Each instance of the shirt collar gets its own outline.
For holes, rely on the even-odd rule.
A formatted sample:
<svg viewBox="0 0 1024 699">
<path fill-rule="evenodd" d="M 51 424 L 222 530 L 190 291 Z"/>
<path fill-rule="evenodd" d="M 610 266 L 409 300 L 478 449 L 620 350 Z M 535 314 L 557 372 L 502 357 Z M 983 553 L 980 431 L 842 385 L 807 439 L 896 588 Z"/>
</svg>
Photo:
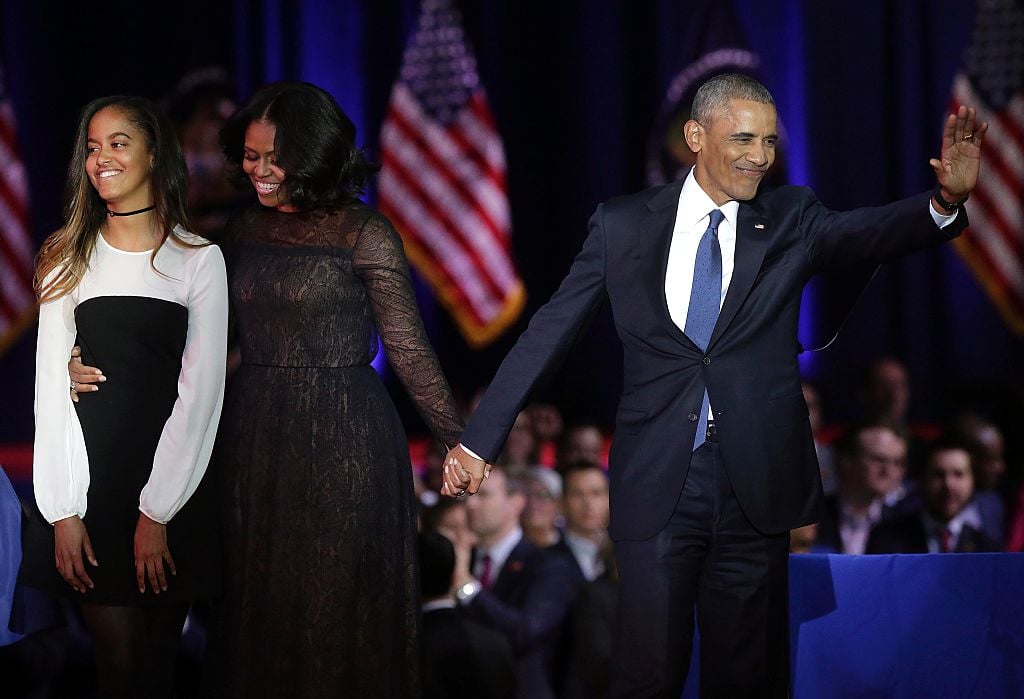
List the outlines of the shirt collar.
<svg viewBox="0 0 1024 699">
<path fill-rule="evenodd" d="M 883 506 L 881 498 L 876 498 L 870 504 L 864 516 L 855 512 L 849 505 L 844 502 L 840 502 L 840 514 L 843 521 L 851 526 L 877 523 L 881 518 Z"/>
<path fill-rule="evenodd" d="M 491 559 L 491 564 L 494 569 L 500 569 L 523 537 L 523 532 L 520 526 L 516 526 L 504 537 L 488 550 L 482 549 L 480 551 L 481 560 L 484 555 L 489 555 Z"/>
<path fill-rule="evenodd" d="M 717 208 L 721 210 L 725 219 L 731 226 L 734 231 L 737 227 L 739 202 L 731 200 L 720 206 L 716 205 L 710 197 L 696 181 L 693 168 L 692 167 L 684 181 L 680 196 L 677 214 L 677 220 L 687 227 L 696 226 L 713 210 Z"/>
<path fill-rule="evenodd" d="M 576 534 L 567 529 L 564 531 L 564 538 L 567 546 L 572 550 L 579 555 L 584 555 L 592 557 L 596 556 L 600 547 L 599 545 L 590 539 Z"/>
</svg>

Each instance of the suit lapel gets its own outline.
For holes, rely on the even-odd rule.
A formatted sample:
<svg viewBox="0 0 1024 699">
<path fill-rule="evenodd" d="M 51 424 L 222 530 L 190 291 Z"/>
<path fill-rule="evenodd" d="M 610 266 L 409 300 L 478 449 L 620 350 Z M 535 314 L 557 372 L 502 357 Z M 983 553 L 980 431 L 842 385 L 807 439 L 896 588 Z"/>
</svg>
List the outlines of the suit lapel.
<svg viewBox="0 0 1024 699">
<path fill-rule="evenodd" d="M 652 303 L 656 309 L 663 326 L 670 336 L 695 351 L 699 351 L 695 343 L 680 330 L 671 319 L 666 296 L 667 281 L 667 266 L 680 193 L 684 181 L 680 180 L 675 185 L 662 189 L 647 204 L 651 214 L 638 224 L 638 240 L 644 241 L 643 265 L 651 272 L 645 276 L 649 280 L 646 285 Z"/>
<path fill-rule="evenodd" d="M 726 330 L 749 293 L 756 278 L 773 232 L 769 220 L 757 213 L 751 205 L 740 202 L 737 225 L 733 275 L 719 316 L 708 345 L 709 350 Z"/>
</svg>

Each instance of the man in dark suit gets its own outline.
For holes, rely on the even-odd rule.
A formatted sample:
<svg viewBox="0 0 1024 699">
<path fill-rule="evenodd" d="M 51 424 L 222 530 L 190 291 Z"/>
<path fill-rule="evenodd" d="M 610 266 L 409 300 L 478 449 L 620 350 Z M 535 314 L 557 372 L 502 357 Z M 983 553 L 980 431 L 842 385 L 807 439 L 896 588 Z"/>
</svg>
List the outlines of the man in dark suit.
<svg viewBox="0 0 1024 699">
<path fill-rule="evenodd" d="M 425 530 L 419 536 L 420 574 L 423 620 L 419 640 L 421 654 L 423 699 L 513 699 L 516 687 L 513 657 L 507 640 L 499 633 L 467 618 L 458 610 L 451 592 L 456 558 L 453 544 L 437 531 Z M 453 655 L 462 659 L 463 669 L 456 677 L 447 673 L 442 660 Z"/>
<path fill-rule="evenodd" d="M 864 554 L 872 527 L 895 516 L 919 509 L 920 503 L 915 494 L 893 504 L 886 503 L 886 495 L 897 487 L 902 487 L 906 469 L 907 441 L 900 429 L 895 423 L 884 421 L 870 421 L 853 427 L 843 439 L 838 465 L 839 487 L 838 492 L 825 498 L 822 516 L 819 522 L 816 543 L 819 548 L 837 553 Z"/>
<path fill-rule="evenodd" d="M 551 549 L 555 551 L 560 551 L 572 558 L 579 580 L 589 582 L 595 580 L 605 572 L 601 551 L 607 537 L 609 506 L 608 479 L 603 469 L 598 465 L 584 461 L 561 468 L 563 487 L 562 505 L 565 521 L 560 540 Z"/>
<path fill-rule="evenodd" d="M 564 640 L 565 624 L 582 580 L 574 569 L 575 563 L 569 555 L 538 548 L 524 537 L 519 520 L 525 506 L 527 474 L 518 469 L 496 469 L 491 473 L 489 488 L 467 503 L 470 525 L 478 539 L 469 568 L 456 568 L 454 580 L 460 606 L 468 617 L 503 634 L 511 646 L 516 660 L 517 696 L 523 699 L 555 698 L 556 674 L 555 662 L 560 657 Z"/>
<path fill-rule="evenodd" d="M 991 539 L 982 532 L 976 512 L 969 508 L 974 495 L 974 475 L 972 470 L 971 455 L 967 446 L 953 441 L 941 441 L 928 450 L 921 487 L 922 507 L 919 511 L 906 514 L 881 523 L 871 533 L 867 546 L 867 553 L 948 553 L 993 552 L 1001 550 L 1000 542 Z"/>
<path fill-rule="evenodd" d="M 685 180 L 606 202 L 592 216 L 588 238 L 557 293 L 537 314 L 501 366 L 456 448 L 446 456 L 443 495 L 475 494 L 515 418 L 533 388 L 554 371 L 599 305 L 607 298 L 624 351 L 624 380 L 610 462 L 611 534 L 621 577 L 619 621 L 611 695 L 678 697 L 687 675 L 695 608 L 702 638 L 700 677 L 703 697 L 787 696 L 789 682 L 787 596 L 788 531 L 818 519 L 821 485 L 798 370 L 797 328 L 801 288 L 812 274 L 830 268 L 878 263 L 948 240 L 966 227 L 966 214 L 958 209 L 976 183 L 985 124 L 975 124 L 975 111 L 962 108 L 944 124 L 941 159 L 931 160 L 939 184 L 934 191 L 886 206 L 839 213 L 827 210 L 806 187 L 784 187 L 758 195 L 758 186 L 773 161 L 777 139 L 775 104 L 765 87 L 743 75 L 713 77 L 698 90 L 683 135 L 697 162 Z"/>
</svg>

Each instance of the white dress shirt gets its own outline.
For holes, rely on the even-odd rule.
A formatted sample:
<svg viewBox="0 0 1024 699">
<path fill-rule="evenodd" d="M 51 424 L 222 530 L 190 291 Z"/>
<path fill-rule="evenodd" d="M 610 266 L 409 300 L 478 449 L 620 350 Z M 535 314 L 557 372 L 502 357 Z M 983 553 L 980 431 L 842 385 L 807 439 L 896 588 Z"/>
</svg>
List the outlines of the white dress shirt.
<svg viewBox="0 0 1024 699">
<path fill-rule="evenodd" d="M 492 587 L 497 580 L 504 565 L 513 550 L 523 538 L 523 530 L 517 526 L 496 543 L 489 550 L 478 547 L 473 568 L 473 576 L 479 580 L 483 572 L 483 556 L 490 556 L 491 567 L 489 583 Z"/>
<path fill-rule="evenodd" d="M 564 534 L 565 543 L 576 560 L 586 580 L 591 581 L 595 580 L 605 571 L 605 567 L 600 557 L 600 548 L 599 544 L 590 539 L 566 530 Z"/>
</svg>

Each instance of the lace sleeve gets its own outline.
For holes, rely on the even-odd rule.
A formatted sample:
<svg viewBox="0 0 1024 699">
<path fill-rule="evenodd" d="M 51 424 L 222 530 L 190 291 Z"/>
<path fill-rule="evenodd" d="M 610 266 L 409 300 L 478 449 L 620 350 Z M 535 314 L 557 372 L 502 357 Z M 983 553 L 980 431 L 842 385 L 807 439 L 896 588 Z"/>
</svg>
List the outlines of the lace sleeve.
<svg viewBox="0 0 1024 699">
<path fill-rule="evenodd" d="M 441 370 L 438 360 L 426 336 L 415 300 L 401 239 L 386 218 L 373 212 L 362 226 L 353 250 L 353 266 L 367 290 L 377 326 L 392 367 L 415 403 L 421 415 L 436 437 L 449 447 L 457 443 L 464 424 L 456 409 L 449 385 Z"/>
</svg>

